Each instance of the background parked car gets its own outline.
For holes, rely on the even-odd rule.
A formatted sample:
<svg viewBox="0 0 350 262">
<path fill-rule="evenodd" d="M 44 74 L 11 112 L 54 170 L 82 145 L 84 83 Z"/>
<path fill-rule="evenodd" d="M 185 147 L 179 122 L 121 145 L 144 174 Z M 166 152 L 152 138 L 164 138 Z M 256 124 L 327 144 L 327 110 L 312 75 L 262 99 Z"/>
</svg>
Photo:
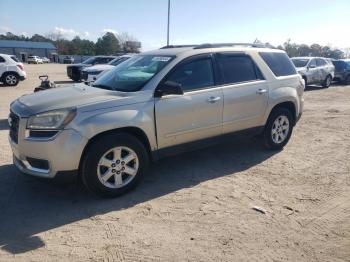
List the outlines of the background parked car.
<svg viewBox="0 0 350 262">
<path fill-rule="evenodd" d="M 347 61 L 339 60 L 332 60 L 332 62 L 335 67 L 335 72 L 334 81 L 337 81 L 342 82 L 346 84 L 350 84 L 350 63 L 345 62 Z"/>
<path fill-rule="evenodd" d="M 330 87 L 333 77 L 334 79 L 334 72 L 335 68 L 331 61 L 325 58 L 317 57 L 295 57 L 291 59 L 297 69 L 298 73 L 302 75 L 302 76 L 305 81 L 306 86 L 312 84 L 321 85 L 326 88 Z"/>
<path fill-rule="evenodd" d="M 0 54 L 0 82 L 1 82 L 6 85 L 12 86 L 16 86 L 17 85 L 19 81 L 26 79 L 26 72 L 24 71 L 24 67 L 23 65 L 15 56 L 3 54 Z"/>
<path fill-rule="evenodd" d="M 42 64 L 43 62 L 43 61 L 40 57 L 36 56 L 28 56 L 27 63 L 30 64 Z"/>
<path fill-rule="evenodd" d="M 49 59 L 46 57 L 41 57 L 41 58 L 44 64 L 45 63 L 50 63 L 50 59 Z"/>
<path fill-rule="evenodd" d="M 68 66 L 67 67 L 67 73 L 68 77 L 72 79 L 74 81 L 80 81 L 81 79 L 81 70 L 86 67 L 98 64 L 106 64 L 110 62 L 112 60 L 116 58 L 115 56 L 97 56 L 89 58 L 83 62 L 79 64 L 75 64 Z"/>
<path fill-rule="evenodd" d="M 73 64 L 74 62 L 74 58 L 70 56 L 66 56 L 63 61 L 64 64 Z"/>
<path fill-rule="evenodd" d="M 88 67 L 83 69 L 81 73 L 81 80 L 82 80 L 88 83 L 91 83 L 98 79 L 98 77 L 102 75 L 102 73 L 104 73 L 112 69 L 116 66 L 125 61 L 129 59 L 132 55 L 123 55 L 114 59 L 107 64 L 102 64 Z"/>
</svg>

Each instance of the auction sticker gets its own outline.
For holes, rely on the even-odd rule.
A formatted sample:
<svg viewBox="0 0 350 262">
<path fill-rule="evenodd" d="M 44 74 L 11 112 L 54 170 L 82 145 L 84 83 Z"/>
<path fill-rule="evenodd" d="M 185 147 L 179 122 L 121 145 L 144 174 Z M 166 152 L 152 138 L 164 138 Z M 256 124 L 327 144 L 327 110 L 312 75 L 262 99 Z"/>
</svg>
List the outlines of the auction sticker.
<svg viewBox="0 0 350 262">
<path fill-rule="evenodd" d="M 153 61 L 167 62 L 168 61 L 172 58 L 170 57 L 161 56 L 159 57 L 153 57 L 152 60 Z"/>
</svg>

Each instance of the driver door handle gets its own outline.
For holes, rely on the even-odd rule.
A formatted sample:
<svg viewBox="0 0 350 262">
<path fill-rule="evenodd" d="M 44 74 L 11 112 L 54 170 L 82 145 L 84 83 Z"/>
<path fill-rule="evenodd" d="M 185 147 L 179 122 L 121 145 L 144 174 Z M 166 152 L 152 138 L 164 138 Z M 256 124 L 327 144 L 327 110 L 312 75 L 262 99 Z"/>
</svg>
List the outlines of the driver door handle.
<svg viewBox="0 0 350 262">
<path fill-rule="evenodd" d="M 255 92 L 258 94 L 263 94 L 267 92 L 267 89 L 259 89 Z"/>
<path fill-rule="evenodd" d="M 211 96 L 211 97 L 207 99 L 207 102 L 211 103 L 215 103 L 219 101 L 221 98 L 222 97 L 217 97 Z"/>
</svg>

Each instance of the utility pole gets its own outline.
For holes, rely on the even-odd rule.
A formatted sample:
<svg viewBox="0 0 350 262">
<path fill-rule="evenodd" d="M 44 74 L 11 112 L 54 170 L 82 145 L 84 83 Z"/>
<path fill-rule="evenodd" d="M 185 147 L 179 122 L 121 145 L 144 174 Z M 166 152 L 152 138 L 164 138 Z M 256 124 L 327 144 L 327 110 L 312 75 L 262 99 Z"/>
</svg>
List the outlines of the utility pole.
<svg viewBox="0 0 350 262">
<path fill-rule="evenodd" d="M 170 19 L 170 1 L 172 0 L 168 0 L 168 14 L 167 29 L 167 46 L 169 46 L 169 33 Z"/>
</svg>

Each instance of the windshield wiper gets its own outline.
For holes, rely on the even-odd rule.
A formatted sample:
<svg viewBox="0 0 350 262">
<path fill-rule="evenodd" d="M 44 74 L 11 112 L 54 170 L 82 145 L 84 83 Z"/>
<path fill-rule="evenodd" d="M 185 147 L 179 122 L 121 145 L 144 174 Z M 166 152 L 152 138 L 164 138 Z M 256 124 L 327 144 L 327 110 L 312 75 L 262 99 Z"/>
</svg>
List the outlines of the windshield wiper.
<svg viewBox="0 0 350 262">
<path fill-rule="evenodd" d="M 95 84 L 94 86 L 94 84 L 91 86 L 95 87 L 108 90 L 115 90 L 111 87 L 106 85 L 100 84 Z"/>
</svg>

